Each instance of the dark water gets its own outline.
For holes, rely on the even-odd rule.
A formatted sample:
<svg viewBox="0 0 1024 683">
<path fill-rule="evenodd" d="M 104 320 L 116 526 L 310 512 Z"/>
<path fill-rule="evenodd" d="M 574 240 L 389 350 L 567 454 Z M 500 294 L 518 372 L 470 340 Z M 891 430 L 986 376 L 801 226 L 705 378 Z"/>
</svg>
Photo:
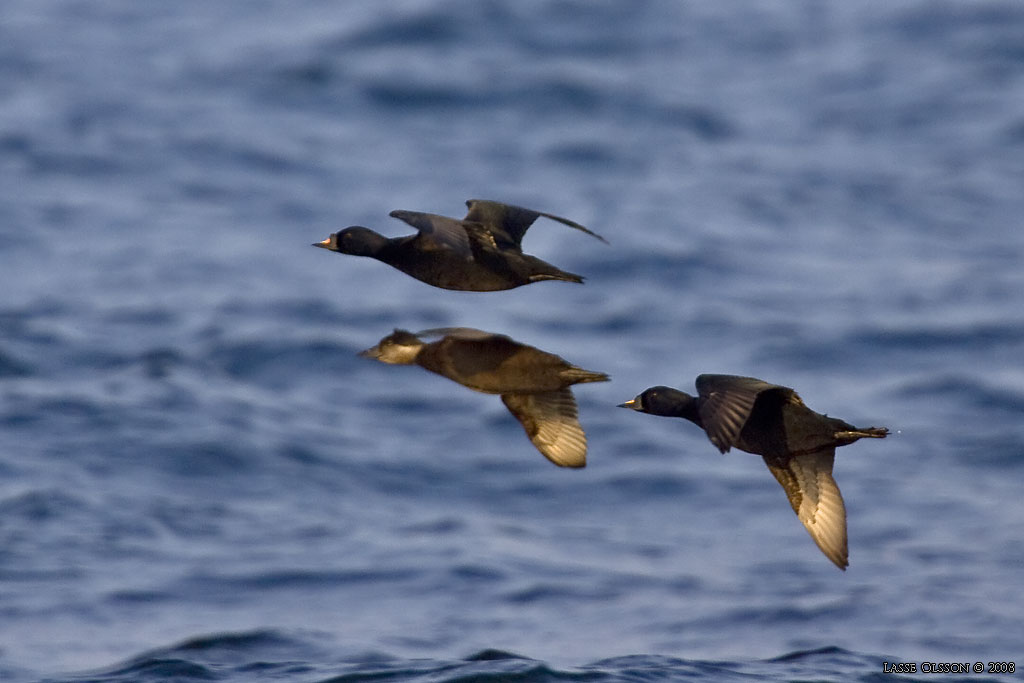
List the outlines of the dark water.
<svg viewBox="0 0 1024 683">
<path fill-rule="evenodd" d="M 1024 662 L 1024 220 L 1024 5 L 1018 2 L 468 2 L 178 2 L 5 0 L 0 16 L 0 677 L 6 681 L 352 681 L 897 680 L 883 662 Z M 700 371 L 753 375 L 797 388 L 810 406 L 859 424 L 886 424 L 898 434 L 840 450 L 835 471 L 849 510 L 851 569 L 840 573 L 816 550 L 759 460 L 738 452 L 722 458 L 694 426 L 613 408 L 652 383 L 689 387 Z M 558 470 L 536 453 L 496 398 L 475 394 L 415 368 L 386 367 L 353 356 L 397 326 L 415 329 L 462 324 L 506 333 L 614 378 L 575 390 L 592 447 L 585 471 Z M 554 224 L 538 224 L 526 237 L 526 250 L 589 279 L 585 286 L 549 282 L 493 295 L 437 291 L 373 261 L 313 250 L 309 244 L 353 222 L 400 235 L 394 207 L 459 215 L 467 197 L 498 198 L 569 216 L 609 238 L 611 247 Z M 956 681 L 964 676 L 916 674 L 903 680 Z"/>
</svg>

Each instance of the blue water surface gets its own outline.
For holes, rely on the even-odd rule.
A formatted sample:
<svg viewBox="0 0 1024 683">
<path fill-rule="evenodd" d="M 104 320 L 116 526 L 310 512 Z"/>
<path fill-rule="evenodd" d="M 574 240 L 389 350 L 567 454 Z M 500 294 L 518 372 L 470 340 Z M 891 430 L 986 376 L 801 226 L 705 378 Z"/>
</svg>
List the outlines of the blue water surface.
<svg viewBox="0 0 1024 683">
<path fill-rule="evenodd" d="M 1013 662 L 1024 667 L 1024 303 L 1024 5 L 1017 1 L 573 2 L 562 0 L 227 1 L 5 0 L 0 16 L 0 671 L 3 681 L 921 680 L 921 675 L 883 674 L 886 662 Z M 700 372 L 747 374 L 796 388 L 809 406 L 861 425 L 888 425 L 894 434 L 841 449 L 834 471 L 849 509 L 850 569 L 841 573 L 816 550 L 761 461 L 738 451 L 722 457 L 694 425 L 614 408 L 651 384 L 689 388 Z M 417 368 L 383 366 L 354 356 L 390 331 L 451 325 L 503 332 L 614 379 L 575 388 L 591 450 L 586 470 L 559 470 L 538 454 L 496 397 L 476 394 Z M 504 200 L 567 216 L 607 237 L 610 247 L 555 223 L 538 222 L 523 242 L 527 251 L 588 279 L 584 286 L 550 281 L 496 294 L 433 289 L 376 261 L 327 253 L 309 245 L 352 223 L 398 236 L 409 229 L 386 215 L 398 207 L 459 216 L 475 197 Z M 1010 674 L 928 675 L 927 681 L 1020 679 Z"/>
</svg>

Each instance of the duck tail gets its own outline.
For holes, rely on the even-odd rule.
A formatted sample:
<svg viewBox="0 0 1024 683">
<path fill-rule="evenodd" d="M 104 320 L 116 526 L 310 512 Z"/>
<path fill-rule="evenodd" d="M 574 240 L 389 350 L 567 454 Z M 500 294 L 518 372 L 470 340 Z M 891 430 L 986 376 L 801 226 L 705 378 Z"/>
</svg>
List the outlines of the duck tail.
<svg viewBox="0 0 1024 683">
<path fill-rule="evenodd" d="M 890 433 L 888 428 L 869 427 L 862 429 L 857 429 L 845 431 L 839 431 L 835 433 L 835 439 L 843 441 L 853 441 L 862 438 L 885 438 Z"/>
<path fill-rule="evenodd" d="M 604 373 L 591 371 L 575 366 L 571 366 L 561 373 L 563 378 L 573 384 L 593 382 L 609 381 L 610 377 Z"/>
<path fill-rule="evenodd" d="M 551 272 L 536 273 L 529 276 L 529 281 L 534 282 L 549 280 L 562 281 L 583 284 L 585 279 L 583 276 L 565 271 L 555 270 Z"/>
</svg>

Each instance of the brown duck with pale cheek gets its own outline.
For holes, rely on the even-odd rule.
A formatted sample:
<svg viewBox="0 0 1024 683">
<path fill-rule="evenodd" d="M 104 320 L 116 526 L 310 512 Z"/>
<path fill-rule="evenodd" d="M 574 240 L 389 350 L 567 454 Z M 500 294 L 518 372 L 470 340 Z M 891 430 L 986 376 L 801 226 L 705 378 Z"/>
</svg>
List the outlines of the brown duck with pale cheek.
<svg viewBox="0 0 1024 683">
<path fill-rule="evenodd" d="M 821 551 L 842 570 L 848 566 L 846 511 L 842 497 L 832 475 L 835 449 L 863 438 L 884 438 L 890 432 L 885 428 L 858 428 L 842 420 L 818 413 L 807 407 L 793 389 L 749 377 L 703 374 L 696 378 L 697 397 L 666 386 L 652 387 L 620 406 L 649 414 L 684 418 L 703 428 L 711 441 L 723 454 L 733 447 L 762 457 L 769 469 L 785 490 L 793 509 Z"/>
<path fill-rule="evenodd" d="M 444 289 L 467 291 L 490 291 L 505 290 L 545 280 L 557 280 L 582 283 L 584 277 L 560 269 L 534 256 L 522 252 L 521 243 L 524 234 L 537 218 L 544 217 L 584 232 L 604 242 L 603 238 L 578 223 L 555 215 L 489 200 L 468 200 L 469 211 L 462 220 L 433 214 L 401 210 L 392 211 L 389 215 L 405 222 L 418 230 L 415 235 L 388 238 L 362 226 L 351 226 L 312 245 L 336 252 L 373 258 L 389 265 L 423 282 Z"/>
<path fill-rule="evenodd" d="M 415 364 L 478 392 L 500 395 L 504 404 L 522 425 L 533 444 L 542 454 L 558 466 L 580 468 L 586 465 L 586 436 L 578 420 L 577 404 L 569 387 L 574 384 L 609 380 L 606 374 L 587 370 L 571 364 L 557 356 L 515 341 L 506 336 L 468 328 L 441 328 L 414 334 L 404 330 L 396 330 L 373 347 L 358 354 L 389 364 Z M 429 337 L 439 337 L 438 341 L 426 342 Z"/>
</svg>

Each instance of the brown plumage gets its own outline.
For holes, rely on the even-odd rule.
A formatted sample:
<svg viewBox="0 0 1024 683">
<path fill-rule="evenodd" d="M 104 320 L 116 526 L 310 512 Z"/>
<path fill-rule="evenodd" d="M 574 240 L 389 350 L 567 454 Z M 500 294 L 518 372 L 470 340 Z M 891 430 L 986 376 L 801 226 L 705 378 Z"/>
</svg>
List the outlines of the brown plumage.
<svg viewBox="0 0 1024 683">
<path fill-rule="evenodd" d="M 504 404 L 522 425 L 535 447 L 552 462 L 562 467 L 584 467 L 586 462 L 586 436 L 578 421 L 577 408 L 570 386 L 579 383 L 605 381 L 609 379 L 604 373 L 592 372 L 570 364 L 557 356 L 515 341 L 506 336 L 468 328 L 440 328 L 415 334 L 402 330 L 396 331 L 359 355 L 392 364 L 415 364 L 479 392 L 500 395 Z M 436 341 L 427 343 L 421 337 L 441 337 Z"/>
<path fill-rule="evenodd" d="M 396 210 L 388 214 L 416 228 L 417 234 L 389 239 L 365 227 L 351 226 L 313 245 L 333 251 L 377 259 L 421 281 L 440 288 L 465 291 L 490 291 L 505 290 L 544 280 L 557 280 L 582 283 L 582 276 L 567 272 L 522 251 L 521 242 L 524 235 L 537 218 L 544 217 L 584 232 L 602 241 L 602 237 L 574 221 L 555 215 L 489 200 L 469 200 L 467 215 L 462 219 L 412 211 Z"/>
<path fill-rule="evenodd" d="M 650 388 L 620 406 L 655 415 L 682 417 L 702 427 L 713 444 L 724 454 L 733 447 L 762 457 L 769 469 L 784 489 L 794 511 L 822 552 L 841 569 L 848 567 L 848 548 L 845 505 L 832 475 L 835 449 L 865 437 L 882 438 L 888 434 L 888 429 L 872 427 L 859 429 L 841 420 L 818 413 L 808 408 L 794 390 L 750 377 L 703 374 L 696 378 L 698 396 L 694 397 L 678 390 L 662 386 Z"/>
</svg>

